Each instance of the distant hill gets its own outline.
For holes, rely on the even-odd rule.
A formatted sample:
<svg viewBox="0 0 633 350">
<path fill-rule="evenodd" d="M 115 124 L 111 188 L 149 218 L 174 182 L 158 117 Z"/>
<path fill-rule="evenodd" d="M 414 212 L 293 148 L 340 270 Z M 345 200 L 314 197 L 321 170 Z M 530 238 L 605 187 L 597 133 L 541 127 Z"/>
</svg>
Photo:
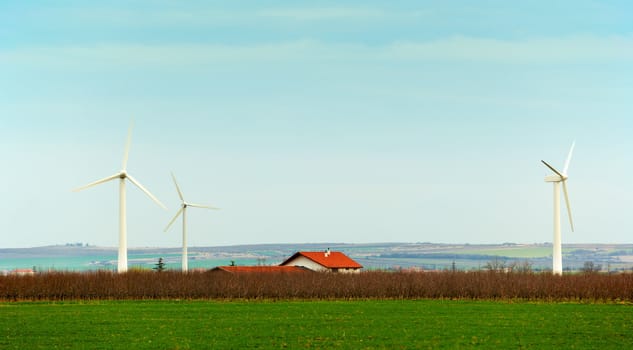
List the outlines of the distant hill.
<svg viewBox="0 0 633 350">
<path fill-rule="evenodd" d="M 227 265 L 232 262 L 244 265 L 273 265 L 279 263 L 297 251 L 317 251 L 329 249 L 344 252 L 369 269 L 414 269 L 435 270 L 450 269 L 469 270 L 486 268 L 492 262 L 506 266 L 522 264 L 536 271 L 551 269 L 552 244 L 519 244 L 509 243 L 494 245 L 424 243 L 400 243 L 377 243 L 363 244 L 341 243 L 263 244 L 207 247 L 189 247 L 189 254 L 194 267 L 211 268 L 220 265 Z M 38 266 L 42 269 L 88 270 L 102 268 L 113 268 L 117 253 L 117 247 L 99 247 L 80 244 L 68 244 L 42 247 L 0 249 L 0 270 Z M 603 271 L 633 270 L 633 245 L 595 244 L 563 244 L 563 264 L 566 269 L 581 270 L 589 263 L 595 268 Z M 178 269 L 181 247 L 168 248 L 142 247 L 129 249 L 130 264 L 142 267 L 152 266 L 159 257 L 163 257 L 169 266 Z"/>
</svg>

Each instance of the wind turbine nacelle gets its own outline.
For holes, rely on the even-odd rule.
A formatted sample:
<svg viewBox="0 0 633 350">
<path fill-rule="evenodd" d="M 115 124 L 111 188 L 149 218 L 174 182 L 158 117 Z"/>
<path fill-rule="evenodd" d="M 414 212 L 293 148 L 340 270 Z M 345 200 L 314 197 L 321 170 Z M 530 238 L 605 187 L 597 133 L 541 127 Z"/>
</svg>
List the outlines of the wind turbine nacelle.
<svg viewBox="0 0 633 350">
<path fill-rule="evenodd" d="M 544 181 L 547 182 L 561 182 L 567 179 L 567 177 L 561 178 L 559 175 L 553 174 L 545 177 Z"/>
</svg>

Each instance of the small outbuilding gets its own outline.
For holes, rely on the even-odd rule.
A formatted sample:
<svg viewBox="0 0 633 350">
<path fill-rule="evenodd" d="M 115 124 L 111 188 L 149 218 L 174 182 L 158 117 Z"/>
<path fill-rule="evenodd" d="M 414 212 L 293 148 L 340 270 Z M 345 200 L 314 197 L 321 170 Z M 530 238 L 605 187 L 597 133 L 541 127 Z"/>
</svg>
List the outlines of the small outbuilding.
<svg viewBox="0 0 633 350">
<path fill-rule="evenodd" d="M 12 275 L 23 276 L 28 276 L 36 274 L 34 273 L 36 272 L 32 269 L 24 269 L 18 268 L 13 270 L 9 273 Z"/>
<path fill-rule="evenodd" d="M 333 252 L 328 249 L 324 252 L 298 252 L 293 255 L 280 264 L 280 267 L 287 266 L 293 266 L 306 268 L 315 271 L 319 271 L 341 273 L 359 273 L 363 266 L 341 252 Z"/>
</svg>

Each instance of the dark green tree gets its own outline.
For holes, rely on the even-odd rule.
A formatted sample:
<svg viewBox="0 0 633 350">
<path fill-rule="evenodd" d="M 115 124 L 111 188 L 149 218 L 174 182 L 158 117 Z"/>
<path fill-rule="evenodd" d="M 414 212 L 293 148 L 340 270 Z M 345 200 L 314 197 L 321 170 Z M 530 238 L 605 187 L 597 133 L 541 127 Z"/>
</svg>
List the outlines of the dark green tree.
<svg viewBox="0 0 633 350">
<path fill-rule="evenodd" d="M 159 257 L 158 263 L 156 263 L 154 268 L 152 269 L 155 270 L 158 272 L 161 272 L 165 270 L 165 264 L 162 257 L 160 259 Z"/>
</svg>

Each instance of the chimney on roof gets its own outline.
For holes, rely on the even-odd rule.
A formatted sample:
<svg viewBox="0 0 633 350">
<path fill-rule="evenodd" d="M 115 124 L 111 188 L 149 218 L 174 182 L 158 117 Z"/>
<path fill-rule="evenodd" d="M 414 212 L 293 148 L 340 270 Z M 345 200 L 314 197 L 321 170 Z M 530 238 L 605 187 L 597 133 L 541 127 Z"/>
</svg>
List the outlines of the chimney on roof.
<svg viewBox="0 0 633 350">
<path fill-rule="evenodd" d="M 330 253 L 330 249 L 328 246 L 327 250 L 326 250 L 324 255 L 326 256 L 324 257 L 329 257 L 329 256 L 331 252 Z"/>
</svg>

